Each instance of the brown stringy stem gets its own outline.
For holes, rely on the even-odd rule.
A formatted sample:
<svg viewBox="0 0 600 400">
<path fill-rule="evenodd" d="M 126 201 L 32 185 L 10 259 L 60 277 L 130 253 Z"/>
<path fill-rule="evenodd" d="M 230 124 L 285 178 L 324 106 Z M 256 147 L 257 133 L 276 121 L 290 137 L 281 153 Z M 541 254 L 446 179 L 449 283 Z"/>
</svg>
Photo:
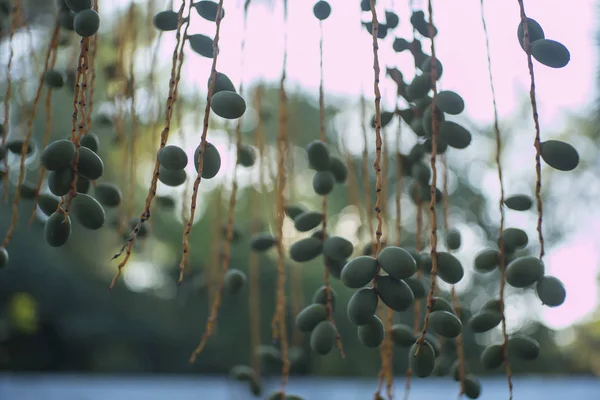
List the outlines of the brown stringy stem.
<svg viewBox="0 0 600 400">
<path fill-rule="evenodd" d="M 465 391 L 465 365 L 463 343 L 462 333 L 456 337 L 456 349 L 458 360 L 459 373 L 460 389 L 459 396 L 463 395 Z M 453 285 L 451 291 L 452 301 L 454 312 L 460 320 L 461 313 L 460 312 L 460 307 L 457 294 L 456 296 L 455 286 Z"/>
<path fill-rule="evenodd" d="M 45 60 L 44 68 L 38 82 L 38 87 L 34 99 L 31 113 L 27 122 L 27 133 L 21 149 L 20 169 L 17 188 L 12 208 L 12 220 L 1 247 L 5 248 L 9 244 L 18 222 L 18 204 L 20 200 L 20 188 L 24 179 L 25 163 L 33 128 L 33 123 L 44 82 L 44 77 L 48 69 L 53 48 L 57 48 L 60 26 L 57 19 Z M 8 108 L 5 104 L 5 109 L 6 115 L 5 124 L 7 124 L 8 118 Z M 8 133 L 6 129 L 3 139 L 4 141 Z M 7 101 L 10 94 L 7 89 Z M 20 7 L 20 2 L 15 3 Z"/>
<path fill-rule="evenodd" d="M 178 50 L 182 55 L 187 36 L 187 30 L 189 26 L 189 17 L 191 17 L 191 12 L 192 2 L 189 3 L 188 14 L 188 22 L 184 30 L 183 39 L 181 37 L 181 28 L 184 22 L 183 17 L 185 2 L 183 2 L 178 12 L 178 20 L 176 34 L 176 45 L 173 52 L 172 61 L 171 77 L 169 83 L 169 94 L 166 101 L 165 124 L 161 136 L 160 146 L 158 151 L 165 147 L 168 139 L 173 108 L 175 100 L 174 93 L 179 82 L 182 67 L 182 63 L 177 64 L 178 58 Z M 138 222 L 131 232 L 127 242 L 121 249 L 119 253 L 115 254 L 112 259 L 116 259 L 125 252 L 127 253 L 118 266 L 118 270 L 111 283 L 110 289 L 114 288 L 123 268 L 130 257 L 132 248 L 138 233 L 143 223 L 150 219 L 150 209 L 152 201 L 156 195 L 156 191 L 159 174 L 159 168 L 160 166 L 157 155 L 156 157 L 152 180 L 143 211 Z M 218 34 L 220 18 L 217 16 L 217 34 L 215 37 L 215 44 L 218 38 Z M 213 66 L 216 59 L 216 53 L 213 62 Z M 207 128 L 207 122 L 205 132 Z"/>
<path fill-rule="evenodd" d="M 484 10 L 484 2 L 481 0 L 480 5 L 482 22 L 486 44 L 486 52 L 488 68 L 489 81 L 492 94 L 492 100 L 494 116 L 494 132 L 496 143 L 496 152 L 495 159 L 497 166 L 498 177 L 500 188 L 500 196 L 498 207 L 500 216 L 499 239 L 498 241 L 500 250 L 499 262 L 500 266 L 500 306 L 502 318 L 503 350 L 503 355 L 509 391 L 509 398 L 513 399 L 513 390 L 512 375 L 510 365 L 508 358 L 508 337 L 506 327 L 506 322 L 504 298 L 506 258 L 504 246 L 503 235 L 505 219 L 504 206 L 504 189 L 501 159 L 502 144 L 499 126 L 495 89 L 491 65 L 491 56 L 487 26 Z M 535 99 L 533 77 L 533 68 L 529 51 L 528 52 L 528 60 L 532 81 L 532 105 L 534 112 L 534 120 L 536 124 L 536 148 L 538 152 L 536 156 L 536 163 L 539 168 L 539 149 L 537 145 L 539 142 L 539 126 L 537 122 L 537 109 L 535 105 Z M 543 240 L 541 232 L 541 201 L 538 197 L 539 212 L 538 229 L 540 236 L 541 250 L 540 259 L 543 253 Z M 529 50 L 529 37 L 527 23 L 524 23 L 525 39 L 525 48 Z M 526 21 L 522 1 L 519 1 L 521 8 L 521 12 L 522 20 Z M 541 186 L 539 179 L 541 175 L 538 175 L 538 182 Z"/>
<path fill-rule="evenodd" d="M 438 75 L 434 39 L 434 30 L 432 8 L 432 0 L 428 1 L 429 22 L 428 27 L 431 40 L 431 77 L 433 94 L 431 103 L 432 121 L 432 149 L 430 161 L 432 172 L 432 180 L 430 190 L 430 202 L 429 207 L 431 215 L 431 256 L 432 260 L 431 279 L 431 287 L 427 297 L 426 307 L 426 311 L 421 334 L 417 342 L 417 347 L 414 357 L 418 354 L 425 337 L 427 331 L 433 298 L 436 286 L 437 268 L 437 231 L 436 198 L 437 170 L 436 163 L 438 136 L 438 123 L 436 106 L 437 90 L 437 79 Z"/>
</svg>

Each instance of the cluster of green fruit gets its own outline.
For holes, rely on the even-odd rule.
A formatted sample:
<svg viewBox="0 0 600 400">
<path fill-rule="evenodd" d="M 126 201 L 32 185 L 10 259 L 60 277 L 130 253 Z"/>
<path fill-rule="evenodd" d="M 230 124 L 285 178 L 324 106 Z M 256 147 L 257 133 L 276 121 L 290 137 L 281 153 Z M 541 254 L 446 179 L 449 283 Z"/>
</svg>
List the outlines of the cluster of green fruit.
<svg viewBox="0 0 600 400">
<path fill-rule="evenodd" d="M 527 17 L 527 24 L 531 55 L 539 62 L 544 65 L 553 68 L 563 68 L 570 62 L 570 51 L 561 43 L 554 40 L 546 39 L 544 31 L 539 23 L 533 19 Z M 523 20 L 518 24 L 517 35 L 519 42 L 523 50 L 526 50 L 524 35 L 525 34 Z"/>
<path fill-rule="evenodd" d="M 383 39 L 388 35 L 388 31 L 392 31 L 398 26 L 400 21 L 398 15 L 392 11 L 386 10 L 385 13 L 385 22 L 379 21 L 378 26 L 377 38 Z M 370 0 L 361 0 L 360 8 L 364 12 L 371 12 L 371 4 Z M 371 21 L 367 22 L 361 22 L 362 26 L 364 26 L 369 34 L 372 35 L 372 30 L 373 26 Z"/>
<path fill-rule="evenodd" d="M 67 30 L 74 31 L 81 37 L 89 37 L 94 35 L 98 32 L 100 25 L 100 19 L 98 13 L 92 9 L 92 0 L 58 0 L 58 4 L 60 8 L 59 21 L 62 27 Z"/>
</svg>

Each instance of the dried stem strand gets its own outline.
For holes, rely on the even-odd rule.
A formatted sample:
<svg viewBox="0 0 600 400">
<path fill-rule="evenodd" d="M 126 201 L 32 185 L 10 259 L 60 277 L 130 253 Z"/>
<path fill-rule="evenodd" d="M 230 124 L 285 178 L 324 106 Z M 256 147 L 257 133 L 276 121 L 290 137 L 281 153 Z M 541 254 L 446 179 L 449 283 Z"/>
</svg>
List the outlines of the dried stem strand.
<svg viewBox="0 0 600 400">
<path fill-rule="evenodd" d="M 502 145 L 497 108 L 495 89 L 491 65 L 491 54 L 489 42 L 489 38 L 484 10 L 484 2 L 481 0 L 480 5 L 482 24 L 485 38 L 489 80 L 492 94 L 492 101 L 494 116 L 494 132 L 496 144 L 496 153 L 495 158 L 500 188 L 500 197 L 498 205 L 500 217 L 500 227 L 499 240 L 500 254 L 499 258 L 500 270 L 500 309 L 502 317 L 503 351 L 503 355 L 509 391 L 509 398 L 513 399 L 513 388 L 511 368 L 508 358 L 508 337 L 506 327 L 505 305 L 504 300 L 506 259 L 504 247 L 503 235 L 505 219 L 504 206 L 504 189 L 501 157 Z M 536 126 L 536 150 L 537 148 L 536 164 L 539 169 L 539 127 L 537 120 L 537 109 L 535 105 L 535 90 L 533 74 L 533 69 L 530 52 L 527 50 L 532 82 L 531 94 L 532 98 L 532 104 Z M 541 230 L 541 200 L 538 196 L 539 215 L 538 224 L 538 230 L 540 237 L 541 250 L 540 260 L 543 254 L 543 240 Z M 529 48 L 529 39 L 527 27 L 527 23 L 524 24 L 526 49 L 530 49 Z M 524 14 L 523 4 L 520 0 L 522 18 L 526 18 Z M 536 187 L 541 187 L 539 171 L 538 168 L 538 183 Z"/>
<path fill-rule="evenodd" d="M 436 198 L 437 170 L 436 163 L 438 136 L 438 128 L 439 122 L 436 117 L 437 113 L 436 107 L 437 87 L 437 79 L 438 75 L 434 39 L 434 32 L 432 5 L 432 0 L 428 0 L 429 21 L 428 25 L 431 42 L 431 77 L 433 94 L 431 103 L 432 121 L 432 149 L 430 161 L 432 172 L 432 180 L 430 190 L 430 202 L 429 207 L 431 215 L 431 256 L 432 260 L 431 279 L 432 281 L 430 290 L 427 297 L 426 310 L 422 331 L 417 343 L 416 356 L 419 352 L 421 345 L 424 341 L 428 326 L 432 303 L 433 296 L 436 288 L 437 266 L 437 231 Z"/>
</svg>

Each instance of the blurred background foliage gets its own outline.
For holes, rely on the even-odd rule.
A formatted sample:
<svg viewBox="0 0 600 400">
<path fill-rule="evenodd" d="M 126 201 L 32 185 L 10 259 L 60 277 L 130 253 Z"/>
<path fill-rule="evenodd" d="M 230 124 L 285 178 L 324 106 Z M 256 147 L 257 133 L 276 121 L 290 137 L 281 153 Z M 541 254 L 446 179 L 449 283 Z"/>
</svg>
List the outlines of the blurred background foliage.
<svg viewBox="0 0 600 400">
<path fill-rule="evenodd" d="M 150 83 L 147 68 L 135 72 L 138 118 L 136 149 L 133 155 L 128 145 L 132 132 L 127 98 L 113 99 L 127 82 L 110 77 L 117 56 L 115 40 L 132 40 L 124 30 L 139 29 L 137 51 L 150 51 L 157 31 L 146 23 L 158 9 L 136 5 L 136 27 L 129 26 L 120 14 L 104 19 L 96 67 L 97 72 L 93 131 L 100 137 L 105 173 L 102 180 L 120 184 L 125 195 L 133 184 L 132 214 L 119 210 L 108 214 L 111 225 L 92 233 L 74 223 L 73 234 L 67 245 L 57 249 L 48 247 L 43 238 L 43 216 L 28 228 L 26 222 L 32 208 L 31 200 L 20 201 L 20 223 L 10 247 L 11 264 L 0 272 L 0 369 L 12 371 L 48 371 L 225 374 L 235 364 L 251 362 L 247 287 L 236 296 L 225 296 L 219 316 L 217 332 L 195 365 L 188 365 L 188 357 L 201 336 L 219 276 L 222 236 L 232 175 L 226 171 L 234 155 L 229 139 L 234 126 L 212 117 L 209 137 L 225 157 L 222 172 L 215 180 L 202 182 L 193 232 L 188 272 L 181 287 L 176 286 L 181 249 L 182 212 L 190 206 L 180 187 L 171 191 L 159 184 L 159 195 L 173 196 L 174 208 L 153 206 L 150 236 L 138 240 L 122 281 L 109 293 L 108 286 L 117 266 L 108 260 L 124 242 L 124 235 L 111 223 L 121 217 L 137 217 L 143 206 L 162 127 L 168 71 L 153 71 L 159 81 Z M 549 246 L 557 246 L 576 226 L 578 217 L 596 206 L 600 181 L 596 152 L 600 142 L 596 115 L 571 115 L 568 132 L 559 133 L 579 149 L 587 147 L 577 170 L 564 177 L 550 171 L 544 173 L 545 228 Z M 470 177 L 473 169 L 495 170 L 493 132 L 491 126 L 475 126 L 466 121 L 473 135 L 473 146 L 457 155 L 449 150 L 451 223 L 484 245 L 497 235 L 496 199 Z M 533 311 L 511 325 L 537 338 L 543 350 L 538 360 L 512 363 L 514 373 L 571 374 L 600 374 L 600 322 L 595 318 L 574 328 L 569 345 L 562 345 L 556 333 L 542 324 Z M 28 115 L 53 20 L 51 1 L 27 0 L 27 23 L 18 32 L 19 54 L 13 62 L 13 84 L 17 89 L 11 101 L 9 139 L 24 135 L 24 122 Z M 352 292 L 335 279 L 332 285 L 338 296 L 334 315 L 348 356 L 344 362 L 335 351 L 324 358 L 309 352 L 308 337 L 293 333 L 293 374 L 374 376 L 379 371 L 379 353 L 360 345 L 353 326 L 346 317 L 345 306 Z M 269 175 L 263 192 L 258 182 L 258 164 L 242 172 L 234 222 L 241 235 L 233 244 L 231 266 L 248 273 L 249 239 L 252 227 L 274 231 L 274 186 Z M 289 200 L 317 210 L 321 199 L 312 193 L 304 146 L 319 136 L 318 108 L 314 94 L 299 90 L 290 91 L 289 135 L 293 144 L 295 197 Z M 182 88 L 177 104 L 182 120 L 173 119 L 172 140 L 185 142 L 190 156 L 199 141 L 206 92 L 203 88 Z M 361 215 L 349 204 L 348 186 L 337 186 L 328 199 L 331 231 L 351 239 L 359 252 L 369 240 L 367 231 L 355 232 Z M 288 325 L 298 311 L 297 299 L 308 301 L 323 282 L 323 269 L 320 260 L 300 265 L 287 263 L 289 294 L 301 288 L 295 304 L 288 295 Z M 275 308 L 276 255 L 274 249 L 260 258 L 261 344 L 271 346 L 270 322 Z M 498 271 L 485 275 L 469 272 L 459 291 L 465 314 L 477 312 L 490 293 L 497 292 Z M 360 115 L 360 100 L 327 97 L 328 141 L 340 145 L 350 114 Z M 278 82 L 264 82 L 265 122 L 267 176 L 272 165 L 277 124 Z M 69 86 L 53 93 L 51 141 L 65 137 L 70 130 L 73 92 Z M 488 373 L 480 367 L 479 356 L 484 346 L 499 337 L 496 331 L 476 337 L 465 329 L 465 355 L 469 369 L 480 376 Z M 509 138 L 530 115 L 530 106 L 524 93 L 522 112 L 502 122 L 506 152 L 516 145 Z M 414 208 L 407 194 L 403 194 L 403 246 L 415 247 Z M 393 195 L 400 180 L 395 171 L 396 151 L 390 149 L 387 182 L 389 202 L 386 218 L 391 227 L 395 213 Z M 76 38 L 67 34 L 60 49 L 56 68 L 72 73 Z M 113 125 L 101 125 L 100 116 L 114 114 L 116 104 L 125 105 L 125 137 L 118 138 Z M 509 289 L 507 303 L 521 310 L 534 309 L 536 299 L 525 290 Z M 40 105 L 34 124 L 34 139 L 40 153 L 46 115 Z M 453 340 L 439 344 L 446 349 L 438 373 L 443 373 L 454 362 Z M 252 144 L 255 131 L 255 112 L 244 118 L 244 141 Z M 394 366 L 397 375 L 406 373 L 406 350 L 395 349 Z M 462 249 L 459 257 L 470 271 L 473 257 L 483 246 Z M 5 202 L 0 209 L 0 226 L 5 232 L 11 220 L 11 207 Z M 33 156 L 25 180 L 36 183 L 39 172 L 39 160 Z M 278 360 L 265 350 L 263 360 L 266 371 L 278 372 Z M 136 179 L 129 179 L 124 155 L 136 158 Z M 350 163 L 361 186 L 360 154 L 351 154 Z M 291 222 L 286 219 L 286 244 L 303 236 L 292 231 Z M 392 149 L 397 126 L 395 121 L 385 131 Z M 396 320 L 411 324 L 412 311 L 396 314 Z M 374 178 L 370 177 L 371 187 L 359 187 L 359 194 L 374 195 Z M 530 244 L 526 251 L 536 253 L 535 232 L 529 230 Z M 246 91 L 246 100 L 251 100 L 257 83 Z M 367 102 L 367 124 L 373 112 L 371 101 Z M 33 43 L 35 58 L 29 57 L 27 43 Z M 12 199 L 15 188 L 13 171 L 9 191 Z M 404 188 L 409 187 L 412 178 L 404 176 Z M 375 155 L 369 152 L 369 173 Z M 403 124 L 402 135 L 413 136 Z M 196 171 L 187 167 L 192 180 Z M 252 192 L 260 199 L 252 204 Z"/>
</svg>

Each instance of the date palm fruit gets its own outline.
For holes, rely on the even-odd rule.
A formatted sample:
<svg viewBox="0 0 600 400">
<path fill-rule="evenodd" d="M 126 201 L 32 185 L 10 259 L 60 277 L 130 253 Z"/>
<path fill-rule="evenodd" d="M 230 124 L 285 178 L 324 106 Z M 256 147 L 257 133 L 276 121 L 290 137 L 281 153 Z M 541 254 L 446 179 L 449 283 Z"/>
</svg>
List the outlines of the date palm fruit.
<svg viewBox="0 0 600 400">
<path fill-rule="evenodd" d="M 540 346 L 537 340 L 529 336 L 522 334 L 515 334 L 510 337 L 508 341 L 508 349 L 514 354 L 518 357 L 524 360 L 532 360 L 536 359 L 539 355 L 540 351 Z"/>
<path fill-rule="evenodd" d="M 348 175 L 348 171 L 346 166 L 340 158 L 332 156 L 330 159 L 330 163 L 329 170 L 333 173 L 336 183 L 343 184 L 346 180 Z"/>
<path fill-rule="evenodd" d="M 469 320 L 469 326 L 471 330 L 475 333 L 483 333 L 488 331 L 494 328 L 499 325 L 502 319 L 502 314 L 496 311 L 487 310 L 479 313 L 473 316 Z"/>
<path fill-rule="evenodd" d="M 194 6 L 198 14 L 203 18 L 209 21 L 215 22 L 217 17 L 218 7 L 218 3 L 213 1 L 203 0 L 195 3 L 194 2 Z M 225 10 L 221 8 L 221 20 L 225 15 Z"/>
<path fill-rule="evenodd" d="M 161 31 L 173 31 L 177 30 L 178 20 L 178 13 L 172 10 L 167 10 L 157 13 L 153 18 L 153 23 L 156 28 Z"/>
<path fill-rule="evenodd" d="M 68 7 L 73 12 L 77 13 L 84 10 L 93 8 L 92 7 L 92 0 L 64 0 L 64 2 Z"/>
<path fill-rule="evenodd" d="M 499 266 L 500 258 L 500 251 L 493 249 L 486 249 L 479 252 L 476 256 L 474 260 L 474 268 L 477 272 L 484 273 L 490 272 Z"/>
<path fill-rule="evenodd" d="M 575 169 L 579 163 L 579 155 L 576 149 L 568 143 L 556 140 L 548 140 L 543 142 L 542 142 L 540 148 L 541 158 L 551 167 L 561 171 L 570 171 Z"/>
<path fill-rule="evenodd" d="M 396 38 L 393 43 L 392 47 L 395 52 L 402 52 L 409 49 L 410 47 L 410 43 L 403 38 Z"/>
<path fill-rule="evenodd" d="M 518 211 L 526 211 L 530 209 L 533 205 L 533 201 L 531 197 L 526 195 L 519 194 L 510 196 L 504 200 L 504 204 L 510 209 Z"/>
<path fill-rule="evenodd" d="M 71 168 L 76 154 L 76 146 L 70 140 L 62 139 L 50 143 L 42 152 L 40 160 L 45 169 L 49 171 L 54 171 Z"/>
<path fill-rule="evenodd" d="M 294 223 L 295 229 L 301 232 L 306 232 L 311 230 L 315 228 L 320 225 L 323 219 L 323 215 L 321 212 L 313 211 L 306 211 L 294 218 Z"/>
<path fill-rule="evenodd" d="M 410 84 L 408 88 L 408 93 L 411 99 L 415 99 L 414 100 L 422 98 L 426 96 L 432 88 L 431 75 L 430 73 L 423 73 L 423 74 L 416 76 Z"/>
<path fill-rule="evenodd" d="M 504 248 L 507 253 L 513 253 L 517 250 L 525 247 L 528 243 L 528 237 L 525 231 L 517 228 L 505 228 L 502 233 Z"/>
<path fill-rule="evenodd" d="M 316 304 L 320 304 L 327 305 L 327 290 L 326 286 L 322 286 L 315 292 L 312 299 L 312 303 Z M 330 287 L 329 289 L 331 294 L 331 301 L 332 311 L 335 311 L 335 306 L 336 302 L 337 294 L 334 289 Z"/>
<path fill-rule="evenodd" d="M 261 232 L 253 235 L 251 239 L 251 247 L 253 251 L 263 252 L 268 250 L 276 244 L 276 238 L 268 232 Z"/>
<path fill-rule="evenodd" d="M 422 63 L 420 67 L 421 71 L 425 73 L 432 73 L 432 59 L 429 55 Z M 441 78 L 443 71 L 443 65 L 437 57 L 435 61 L 437 81 Z"/>
<path fill-rule="evenodd" d="M 403 248 L 395 246 L 389 246 L 382 250 L 377 256 L 377 261 L 383 270 L 389 274 L 392 277 L 399 280 L 407 278 L 413 275 L 417 271 L 416 262 L 410 253 Z"/>
<path fill-rule="evenodd" d="M 410 288 L 413 293 L 414 298 L 417 299 L 425 298 L 427 294 L 427 292 L 424 283 L 419 279 L 415 276 L 407 278 L 403 279 L 403 280 Z"/>
<path fill-rule="evenodd" d="M 375 258 L 368 256 L 359 256 L 348 262 L 343 268 L 341 272 L 341 280 L 344 285 L 349 288 L 356 289 L 361 288 L 373 280 L 377 272 L 377 262 Z"/>
<path fill-rule="evenodd" d="M 323 243 L 323 251 L 324 255 L 331 259 L 339 261 L 344 260 L 351 256 L 353 252 L 354 248 L 351 242 L 344 238 L 339 236 L 331 236 L 326 239 Z"/>
<path fill-rule="evenodd" d="M 377 308 L 379 298 L 377 293 L 374 288 L 362 288 L 355 292 L 350 299 L 347 306 L 347 315 L 350 321 L 356 325 L 365 325 L 371 323 L 371 317 L 375 315 Z"/>
<path fill-rule="evenodd" d="M 68 31 L 73 31 L 74 29 L 74 23 L 75 13 L 69 10 L 61 10 L 59 14 L 59 23 L 61 27 L 62 28 Z"/>
<path fill-rule="evenodd" d="M 301 214 L 307 210 L 301 206 L 297 205 L 286 205 L 284 209 L 285 214 L 293 220 L 294 220 Z"/>
<path fill-rule="evenodd" d="M 21 186 L 20 187 L 20 195 L 21 199 L 34 199 L 37 191 L 37 184 L 35 184 L 31 182 L 23 182 Z"/>
<path fill-rule="evenodd" d="M 226 119 L 237 119 L 243 116 L 246 110 L 246 103 L 243 97 L 236 93 L 231 91 L 220 91 L 212 96 L 211 101 L 211 108 L 214 113 L 219 116 Z"/>
<path fill-rule="evenodd" d="M 306 148 L 309 164 L 311 168 L 317 171 L 327 171 L 330 167 L 330 158 L 329 151 L 327 145 L 320 141 L 314 141 L 309 143 Z"/>
<path fill-rule="evenodd" d="M 391 11 L 385 11 L 385 15 L 386 25 L 391 29 L 395 29 L 399 24 L 399 18 L 397 14 Z"/>
<path fill-rule="evenodd" d="M 215 146 L 208 142 L 207 141 L 204 149 L 203 162 L 202 175 L 201 175 L 203 179 L 211 179 L 215 177 L 218 173 L 220 169 L 221 165 L 221 157 L 219 152 Z M 198 171 L 200 146 L 198 146 L 195 151 L 194 156 L 194 163 L 197 173 Z"/>
<path fill-rule="evenodd" d="M 451 121 L 443 121 L 439 126 L 438 137 L 445 143 L 449 146 L 458 149 L 464 149 L 469 146 L 472 140 L 472 136 L 470 132 L 465 128 L 461 125 L 455 122 Z"/>
<path fill-rule="evenodd" d="M 548 39 L 539 39 L 532 43 L 531 50 L 532 55 L 537 61 L 546 66 L 553 68 L 563 68 L 570 62 L 570 53 L 566 46 L 557 41 Z"/>
<path fill-rule="evenodd" d="M 403 324 L 396 324 L 392 326 L 391 334 L 394 345 L 401 347 L 410 347 L 414 344 L 417 339 L 413 331 L 413 328 L 407 325 Z"/>
<path fill-rule="evenodd" d="M 321 21 L 322 21 L 328 18 L 331 12 L 331 8 L 330 4 L 326 1 L 320 0 L 314 5 L 313 9 L 313 13 L 315 17 Z"/>
<path fill-rule="evenodd" d="M 310 346 L 314 352 L 320 355 L 325 355 L 329 353 L 332 349 L 334 345 L 336 333 L 334 326 L 327 320 L 319 322 L 313 330 L 310 336 Z"/>
<path fill-rule="evenodd" d="M 185 168 L 188 163 L 188 159 L 187 155 L 183 149 L 177 146 L 171 145 L 167 145 L 158 152 L 158 159 L 161 166 L 167 169 L 174 170 L 181 170 Z"/>
<path fill-rule="evenodd" d="M 5 143 L 5 147 L 12 153 L 19 155 L 23 155 L 23 147 L 26 141 L 25 139 L 13 139 Z M 30 141 L 27 146 L 27 153 L 26 151 L 27 156 L 31 155 L 36 149 L 35 143 Z"/>
<path fill-rule="evenodd" d="M 321 322 L 327 320 L 328 314 L 326 306 L 318 303 L 309 305 L 299 312 L 296 317 L 295 324 L 297 328 L 302 332 L 306 333 L 310 332 Z"/>
<path fill-rule="evenodd" d="M 209 37 L 202 34 L 194 34 L 188 36 L 188 41 L 193 51 L 202 56 L 208 58 L 214 58 L 213 47 L 213 39 L 209 38 Z"/>
<path fill-rule="evenodd" d="M 460 262 L 456 257 L 449 253 L 445 252 L 439 252 L 437 256 L 437 268 L 438 276 L 445 282 L 451 284 L 455 284 L 459 282 L 464 276 L 464 270 Z"/>
<path fill-rule="evenodd" d="M 115 185 L 110 183 L 98 183 L 94 190 L 94 197 L 98 200 L 101 205 L 108 207 L 116 207 L 120 205 L 122 200 L 122 193 L 120 189 Z"/>
<path fill-rule="evenodd" d="M 85 9 L 81 11 L 76 13 L 73 22 L 74 29 L 77 34 L 83 37 L 89 37 L 94 35 L 98 32 L 100 24 L 100 18 L 97 12 L 91 9 Z"/>
<path fill-rule="evenodd" d="M 433 115 L 432 110 L 430 106 L 429 106 L 424 110 L 422 118 L 423 128 L 425 132 L 427 138 L 431 138 L 433 131 Z M 439 133 L 440 126 L 445 120 L 445 116 L 443 112 L 436 106 L 435 112 L 437 123 L 437 128 Z M 437 141 L 440 142 L 440 140 Z"/>
<path fill-rule="evenodd" d="M 479 379 L 475 376 L 471 374 L 466 374 L 464 381 L 464 394 L 470 399 L 476 399 L 480 397 L 481 391 L 481 385 Z"/>
<path fill-rule="evenodd" d="M 335 178 L 332 172 L 325 170 L 327 171 L 317 171 L 313 177 L 312 183 L 313 189 L 316 194 L 324 196 L 330 194 L 335 184 Z"/>
<path fill-rule="evenodd" d="M 380 298 L 383 303 L 393 310 L 399 312 L 407 310 L 414 302 L 414 295 L 411 289 L 404 281 L 396 279 L 388 275 L 384 276 L 379 276 L 376 281 L 375 287 Z"/>
<path fill-rule="evenodd" d="M 424 378 L 430 376 L 433 372 L 435 364 L 435 353 L 433 347 L 426 341 L 422 341 L 418 354 L 416 352 L 418 343 L 414 343 L 409 352 L 409 365 L 415 375 L 420 378 Z"/>
<path fill-rule="evenodd" d="M 566 291 L 564 286 L 562 282 L 557 278 L 552 276 L 546 275 L 540 279 L 537 283 L 536 288 L 536 292 L 539 298 L 544 305 L 551 307 L 556 307 L 561 305 L 565 301 L 566 295 Z"/>
<path fill-rule="evenodd" d="M 233 84 L 227 75 L 223 73 L 217 71 L 215 77 L 215 82 L 212 93 L 215 94 L 221 91 L 229 91 L 237 93 L 235 86 Z M 207 91 L 210 86 L 210 75 L 207 84 Z"/>
<path fill-rule="evenodd" d="M 465 107 L 464 101 L 460 95 L 453 91 L 443 90 L 438 93 L 436 99 L 436 106 L 443 112 L 452 115 L 457 115 L 463 112 Z"/>
<path fill-rule="evenodd" d="M 510 285 L 517 288 L 523 288 L 531 285 L 543 278 L 545 269 L 543 262 L 537 258 L 532 256 L 522 256 L 524 257 L 519 257 L 512 261 L 506 268 L 506 282 Z"/>
<path fill-rule="evenodd" d="M 86 135 L 83 136 L 80 140 L 80 146 L 85 147 L 93 151 L 93 152 L 98 153 L 99 145 L 99 139 L 98 137 L 95 133 L 91 132 Z"/>
<path fill-rule="evenodd" d="M 445 338 L 455 338 L 462 333 L 462 324 L 460 320 L 457 316 L 452 313 L 445 311 L 440 310 L 431 312 L 429 318 L 429 325 L 434 332 L 441 336 Z"/>
<path fill-rule="evenodd" d="M 312 260 L 319 256 L 322 252 L 323 246 L 323 242 L 320 238 L 308 237 L 297 241 L 290 246 L 289 254 L 291 259 L 297 262 L 307 262 Z"/>
<path fill-rule="evenodd" d="M 172 187 L 176 187 L 184 184 L 187 178 L 187 174 L 185 170 L 173 170 L 167 169 L 160 165 L 159 172 L 159 178 L 158 176 L 159 181 L 168 186 Z"/>
<path fill-rule="evenodd" d="M 369 317 L 369 322 L 366 324 L 358 326 L 357 332 L 359 340 L 363 345 L 369 348 L 374 348 L 378 347 L 382 342 L 384 338 L 384 327 L 382 322 L 377 316 L 373 315 Z"/>
<path fill-rule="evenodd" d="M 104 165 L 102 159 L 93 151 L 86 147 L 79 147 L 79 151 L 77 167 L 79 175 L 91 181 L 96 180 L 103 176 L 104 169 Z"/>
<path fill-rule="evenodd" d="M 53 89 L 59 89 L 63 87 L 65 83 L 65 78 L 64 74 L 59 72 L 55 70 L 48 70 L 44 75 L 44 83 L 49 87 Z"/>
<path fill-rule="evenodd" d="M 72 199 L 71 206 L 71 213 L 78 222 L 84 227 L 91 230 L 96 230 L 101 228 L 105 224 L 106 215 L 102 205 L 94 198 L 86 194 L 79 193 Z"/>
<path fill-rule="evenodd" d="M 454 228 L 445 233 L 445 243 L 449 250 L 457 250 L 460 248 L 461 244 L 461 236 L 460 231 Z"/>
<path fill-rule="evenodd" d="M 60 198 L 48 193 L 44 193 L 39 196 L 38 201 L 38 208 L 47 216 L 49 216 L 57 210 L 60 202 Z"/>
<path fill-rule="evenodd" d="M 487 369 L 495 369 L 501 366 L 504 363 L 503 345 L 499 344 L 491 344 L 485 348 L 481 354 L 480 359 L 481 364 Z"/>
<path fill-rule="evenodd" d="M 454 310 L 452 304 L 445 299 L 440 297 L 433 297 L 432 300 L 431 312 L 438 311 L 446 311 L 454 314 Z"/>
<path fill-rule="evenodd" d="M 70 217 L 67 217 L 65 222 L 65 214 L 62 212 L 56 212 L 56 211 L 50 215 L 45 224 L 45 238 L 47 243 L 52 247 L 60 247 L 67 243 L 71 233 L 71 221 Z"/>
<path fill-rule="evenodd" d="M 237 155 L 237 163 L 245 167 L 251 167 L 255 164 L 256 158 L 256 153 L 253 147 L 249 145 L 242 145 L 238 148 Z"/>
<path fill-rule="evenodd" d="M 73 170 L 71 168 L 68 168 L 55 171 L 50 171 L 47 180 L 49 189 L 54 195 L 59 196 L 63 196 L 69 193 L 74 176 Z"/>
<path fill-rule="evenodd" d="M 229 269 L 225 275 L 224 280 L 224 288 L 231 294 L 237 294 L 244 286 L 247 279 L 245 274 L 241 271 L 237 269 Z"/>
<path fill-rule="evenodd" d="M 531 18 L 527 18 L 527 25 L 529 37 L 529 42 L 532 43 L 538 40 L 545 39 L 545 34 L 542 27 L 538 22 Z M 524 35 L 524 25 L 522 20 L 518 25 L 517 32 L 517 36 L 520 44 L 523 50 L 525 50 Z"/>
</svg>

